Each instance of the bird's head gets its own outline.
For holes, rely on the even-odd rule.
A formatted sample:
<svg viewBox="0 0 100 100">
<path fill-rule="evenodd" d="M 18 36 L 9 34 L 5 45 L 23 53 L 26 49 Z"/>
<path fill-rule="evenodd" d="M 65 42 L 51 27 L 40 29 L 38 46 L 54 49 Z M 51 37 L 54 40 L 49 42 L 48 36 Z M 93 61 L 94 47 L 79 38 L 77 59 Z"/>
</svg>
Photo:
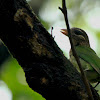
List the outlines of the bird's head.
<svg viewBox="0 0 100 100">
<path fill-rule="evenodd" d="M 74 46 L 77 46 L 82 45 L 90 47 L 90 45 L 88 37 L 85 31 L 79 28 L 71 28 L 72 39 Z M 62 33 L 67 36 L 68 36 L 68 33 L 67 29 L 61 29 L 61 33 Z"/>
</svg>

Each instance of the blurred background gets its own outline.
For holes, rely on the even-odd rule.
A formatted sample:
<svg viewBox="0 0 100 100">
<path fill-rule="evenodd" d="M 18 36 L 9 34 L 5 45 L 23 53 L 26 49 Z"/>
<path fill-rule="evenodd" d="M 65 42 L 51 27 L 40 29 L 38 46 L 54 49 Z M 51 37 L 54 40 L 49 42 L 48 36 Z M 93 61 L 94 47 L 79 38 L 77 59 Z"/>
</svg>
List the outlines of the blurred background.
<svg viewBox="0 0 100 100">
<path fill-rule="evenodd" d="M 25 77 L 23 70 L 18 63 L 12 56 L 8 51 L 6 46 L 5 46 L 1 40 L 0 41 L 0 100 L 45 100 L 42 96 L 34 91 L 31 90 L 26 82 Z M 99 57 L 100 57 L 100 15 L 99 10 L 100 12 L 100 0 L 77 0 L 66 0 L 66 4 L 68 9 L 68 15 L 69 19 L 70 27 L 77 27 L 82 29 L 86 31 L 89 37 L 91 47 L 93 48 Z M 32 8 L 33 10 L 36 14 L 41 22 L 51 35 L 51 27 L 53 27 L 52 34 L 57 44 L 61 49 L 67 58 L 69 58 L 69 54 L 68 53 L 70 49 L 70 45 L 69 42 L 68 37 L 67 37 L 60 33 L 60 29 L 65 28 L 66 28 L 63 15 L 59 9 L 58 10 L 59 5 L 61 8 L 61 1 L 63 0 L 27 0 L 27 1 Z M 99 94 L 100 94 L 100 85 L 95 88 L 97 89 Z"/>
</svg>

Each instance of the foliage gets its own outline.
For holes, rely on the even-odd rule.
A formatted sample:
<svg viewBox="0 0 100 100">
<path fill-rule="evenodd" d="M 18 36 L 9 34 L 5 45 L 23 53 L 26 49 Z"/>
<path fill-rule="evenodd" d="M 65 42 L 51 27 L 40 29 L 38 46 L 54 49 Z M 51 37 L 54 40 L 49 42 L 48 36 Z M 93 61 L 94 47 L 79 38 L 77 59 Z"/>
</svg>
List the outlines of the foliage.
<svg viewBox="0 0 100 100">
<path fill-rule="evenodd" d="M 42 96 L 37 93 L 30 88 L 29 87 L 27 83 L 26 82 L 25 78 L 25 74 L 23 70 L 15 59 L 10 57 L 1 67 L 0 73 L 1 73 L 0 81 L 1 80 L 2 80 L 6 83 L 8 87 L 11 91 L 13 95 L 13 100 L 44 100 Z"/>
</svg>

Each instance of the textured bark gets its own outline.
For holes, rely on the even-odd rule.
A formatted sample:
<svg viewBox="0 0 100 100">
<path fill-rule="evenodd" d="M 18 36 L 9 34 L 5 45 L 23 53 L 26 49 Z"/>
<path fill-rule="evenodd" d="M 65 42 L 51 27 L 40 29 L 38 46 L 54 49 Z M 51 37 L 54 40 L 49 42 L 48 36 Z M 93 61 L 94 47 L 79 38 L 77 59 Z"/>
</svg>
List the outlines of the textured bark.
<svg viewBox="0 0 100 100">
<path fill-rule="evenodd" d="M 64 100 L 68 99 L 71 100 L 88 100 L 88 97 L 83 83 L 80 75 L 77 71 L 69 61 L 63 54 L 62 52 L 53 39 L 50 35 L 42 25 L 36 16 L 32 11 L 29 6 L 25 0 L 0 0 L 0 23 L 1 27 L 0 32 L 0 37 L 4 43 L 8 48 L 12 55 L 16 58 L 18 62 L 24 70 L 26 78 L 26 80 L 29 86 L 34 90 L 41 94 L 47 100 L 55 100 L 59 99 Z M 95 90 L 91 87 L 94 95 L 95 100 L 99 100 L 99 97 Z"/>
</svg>

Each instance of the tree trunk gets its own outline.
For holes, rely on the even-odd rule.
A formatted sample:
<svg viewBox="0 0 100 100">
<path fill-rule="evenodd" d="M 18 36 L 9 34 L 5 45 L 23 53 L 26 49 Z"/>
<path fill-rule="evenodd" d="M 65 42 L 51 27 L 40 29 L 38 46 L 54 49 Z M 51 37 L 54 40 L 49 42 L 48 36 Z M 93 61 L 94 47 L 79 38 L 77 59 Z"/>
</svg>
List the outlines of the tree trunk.
<svg viewBox="0 0 100 100">
<path fill-rule="evenodd" d="M 86 92 L 85 87 L 81 79 L 81 76 L 69 61 L 63 54 L 59 47 L 57 45 L 52 37 L 46 30 L 42 25 L 25 0 L 0 0 L 0 23 L 1 27 L 0 32 L 0 37 L 4 43 L 8 48 L 11 54 L 16 58 L 18 62 L 24 70 L 26 78 L 26 80 L 29 86 L 34 90 L 42 95 L 47 100 L 55 100 L 59 99 L 64 100 L 70 99 L 68 100 L 87 100 L 89 99 Z M 99 96 L 93 88 L 91 87 L 95 100 L 100 100 Z"/>
</svg>

